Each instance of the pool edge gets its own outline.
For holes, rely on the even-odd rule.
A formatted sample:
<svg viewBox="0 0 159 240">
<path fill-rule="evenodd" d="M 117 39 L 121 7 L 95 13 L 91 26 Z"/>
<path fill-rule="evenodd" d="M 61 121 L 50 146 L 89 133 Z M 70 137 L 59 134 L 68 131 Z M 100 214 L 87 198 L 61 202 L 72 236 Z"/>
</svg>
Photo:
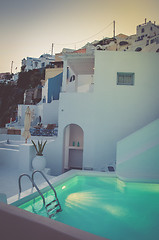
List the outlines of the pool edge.
<svg viewBox="0 0 159 240">
<path fill-rule="evenodd" d="M 25 239 L 37 239 L 38 237 L 38 240 L 49 239 L 52 237 L 55 239 L 64 240 L 62 239 L 69 240 L 102 240 L 107 239 L 84 231 L 56 221 L 45 217 L 28 212 L 22 209 L 17 208 L 17 207 L 0 202 L 0 217 L 1 231 L 0 235 L 4 237 L 6 238 L 4 239 L 14 239 L 18 240 Z"/>
<path fill-rule="evenodd" d="M 116 177 L 116 173 L 114 172 L 101 172 L 97 171 L 81 170 L 71 170 L 69 171 L 64 173 L 58 176 L 54 177 L 54 176 L 49 180 L 51 184 L 55 187 L 60 184 L 65 180 L 67 180 L 75 176 L 83 175 L 84 176 L 88 175 L 91 176 L 99 176 Z M 35 192 L 32 192 L 32 188 L 29 189 L 21 193 L 22 198 L 19 198 L 19 194 L 17 194 L 7 199 L 7 203 L 10 204 L 17 206 L 19 206 L 15 204 L 17 203 L 15 202 L 19 201 L 21 205 L 22 204 L 24 199 L 28 198 L 28 200 L 30 200 L 29 196 L 32 194 L 39 195 Z M 40 183 L 39 188 L 42 189 L 49 189 L 48 185 L 46 182 L 41 184 Z"/>
</svg>

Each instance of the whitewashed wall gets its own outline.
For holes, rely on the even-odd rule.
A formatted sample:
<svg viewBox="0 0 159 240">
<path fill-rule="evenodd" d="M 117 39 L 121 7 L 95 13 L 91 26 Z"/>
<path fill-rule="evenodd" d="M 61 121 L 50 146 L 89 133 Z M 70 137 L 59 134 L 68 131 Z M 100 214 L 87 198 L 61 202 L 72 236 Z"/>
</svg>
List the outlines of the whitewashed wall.
<svg viewBox="0 0 159 240">
<path fill-rule="evenodd" d="M 45 83 L 45 84 L 42 89 L 42 102 L 45 97 L 46 104 L 48 101 L 48 79 Z"/>
<path fill-rule="evenodd" d="M 29 105 L 30 108 L 33 113 L 33 109 L 34 111 L 34 117 L 31 124 L 33 126 L 35 126 L 39 119 L 39 116 L 41 116 L 41 118 L 43 125 L 46 125 L 50 123 L 54 123 L 58 124 L 58 114 L 59 100 L 55 100 L 48 104 L 44 103 L 42 103 L 38 105 Z M 24 125 L 25 113 L 26 109 L 28 105 L 18 105 L 18 120 L 20 125 L 22 126 Z"/>
<path fill-rule="evenodd" d="M 5 148 L 0 147 L 0 162 L 1 166 L 4 166 L 8 168 L 9 169 L 20 169 L 24 171 L 28 171 L 32 169 L 32 160 L 35 156 L 35 150 L 33 144 L 22 144 L 22 140 L 20 143 L 20 144 L 12 142 L 13 145 L 17 144 L 19 145 L 19 149 L 14 149 L 9 147 L 9 143 L 8 146 Z"/>
<path fill-rule="evenodd" d="M 94 92 L 90 93 L 60 93 L 59 110 L 59 114 L 58 118 L 59 128 L 58 136 L 53 143 L 47 144 L 46 148 L 47 156 L 47 166 L 53 169 L 53 174 L 60 174 L 63 170 L 64 165 L 63 161 L 64 137 L 64 131 L 66 126 L 73 123 L 78 125 L 84 130 L 84 136 L 83 167 L 91 167 L 95 170 L 104 170 L 108 164 L 114 164 L 116 160 L 116 148 L 117 142 L 132 133 L 156 119 L 159 118 L 159 110 L 158 106 L 159 98 L 159 55 L 156 53 L 122 52 L 100 51 L 96 51 L 95 56 Z M 117 72 L 135 72 L 135 86 L 116 86 L 117 76 Z"/>
<path fill-rule="evenodd" d="M 10 169 L 10 168 L 13 169 L 17 169 L 19 166 L 19 150 L 14 149 L 0 148 L 0 165 L 3 167 L 4 166 Z"/>
<path fill-rule="evenodd" d="M 76 90 L 75 80 L 71 82 L 70 81 L 71 76 L 73 76 L 74 74 L 75 78 L 76 79 L 77 79 L 77 75 L 75 74 L 71 68 L 69 68 L 68 75 L 68 77 L 66 87 L 66 92 L 75 92 Z"/>
<path fill-rule="evenodd" d="M 90 87 L 93 82 L 93 75 L 79 75 L 78 78 L 78 84 L 77 91 L 80 92 L 88 92 L 90 91 Z"/>
<path fill-rule="evenodd" d="M 95 55 L 94 93 L 61 93 L 59 112 L 59 143 L 57 151 L 59 151 L 58 158 L 59 169 L 62 165 L 63 157 L 61 153 L 63 149 L 63 139 L 64 129 L 68 124 L 73 123 L 78 124 L 84 130 L 84 151 L 83 155 L 84 167 L 92 167 L 96 170 L 100 170 L 109 164 L 116 162 L 116 143 L 121 139 L 159 117 L 159 111 L 158 107 L 159 97 L 159 63 L 159 55 L 155 53 L 120 52 L 97 51 Z M 135 72 L 135 86 L 116 86 L 117 76 L 117 72 Z"/>
<path fill-rule="evenodd" d="M 159 30 L 158 26 L 154 25 L 151 21 L 147 22 L 146 24 L 140 25 L 137 26 L 137 30 L 136 31 L 138 36 L 146 35 L 146 34 L 151 37 L 156 35 L 159 34 Z M 141 30 L 144 29 L 144 31 Z"/>
<path fill-rule="evenodd" d="M 18 123 L 20 126 L 24 126 L 25 112 L 27 107 L 29 106 L 29 107 L 33 114 L 32 123 L 32 125 L 35 125 L 36 122 L 38 117 L 39 116 L 38 111 L 37 105 L 24 105 L 20 104 L 19 106 L 18 104 Z"/>
<path fill-rule="evenodd" d="M 152 182 L 159 183 L 159 118 L 134 133 L 123 139 L 117 143 L 116 172 L 117 176 L 122 179 L 129 181 L 133 181 Z"/>
<path fill-rule="evenodd" d="M 59 100 L 54 100 L 50 103 L 48 104 L 44 103 L 46 104 L 42 104 L 43 108 L 42 123 L 46 125 L 47 124 L 57 124 L 58 126 L 58 112 L 59 104 Z"/>
</svg>

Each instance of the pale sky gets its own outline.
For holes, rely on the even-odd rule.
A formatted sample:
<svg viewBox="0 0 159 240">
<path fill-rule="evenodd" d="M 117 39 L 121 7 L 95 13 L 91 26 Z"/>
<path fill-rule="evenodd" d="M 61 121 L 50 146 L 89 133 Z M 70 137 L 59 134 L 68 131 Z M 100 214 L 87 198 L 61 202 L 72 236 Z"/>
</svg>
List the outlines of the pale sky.
<svg viewBox="0 0 159 240">
<path fill-rule="evenodd" d="M 22 59 L 28 57 L 40 57 L 41 54 L 46 53 L 51 53 L 51 46 L 54 42 L 54 53 L 58 53 L 64 48 L 75 48 L 77 49 L 83 46 L 88 42 L 105 37 L 113 37 L 113 26 L 112 22 L 116 20 L 116 35 L 120 33 L 131 35 L 136 33 L 136 26 L 140 24 L 144 23 L 146 17 L 148 21 L 156 22 L 159 26 L 159 0 L 149 0 L 145 1 L 141 0 L 132 0 L 134 1 L 125 0 L 73 0 L 0 0 L 0 72 L 10 72 L 11 68 L 11 63 L 13 60 L 13 71 L 14 73 L 17 66 L 19 72 L 20 70 Z"/>
</svg>

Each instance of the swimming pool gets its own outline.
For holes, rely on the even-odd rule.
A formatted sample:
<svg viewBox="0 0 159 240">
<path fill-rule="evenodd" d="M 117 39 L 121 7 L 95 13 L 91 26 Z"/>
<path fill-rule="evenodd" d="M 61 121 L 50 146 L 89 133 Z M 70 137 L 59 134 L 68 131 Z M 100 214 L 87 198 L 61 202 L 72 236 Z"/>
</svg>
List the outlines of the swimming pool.
<svg viewBox="0 0 159 240">
<path fill-rule="evenodd" d="M 115 177 L 95 176 L 77 176 L 74 177 L 67 180 L 61 184 L 55 187 L 63 211 L 57 214 L 54 218 L 55 220 L 77 228 L 112 240 L 120 239 L 124 240 L 139 239 L 149 240 L 150 239 L 158 239 L 159 233 L 159 184 L 138 183 L 124 182 Z M 18 207 L 47 217 L 46 211 L 42 208 L 43 201 L 42 203 L 41 197 L 37 197 L 34 204 L 32 199 L 18 206 Z M 45 193 L 46 200 L 50 201 L 51 196 L 49 191 Z"/>
</svg>

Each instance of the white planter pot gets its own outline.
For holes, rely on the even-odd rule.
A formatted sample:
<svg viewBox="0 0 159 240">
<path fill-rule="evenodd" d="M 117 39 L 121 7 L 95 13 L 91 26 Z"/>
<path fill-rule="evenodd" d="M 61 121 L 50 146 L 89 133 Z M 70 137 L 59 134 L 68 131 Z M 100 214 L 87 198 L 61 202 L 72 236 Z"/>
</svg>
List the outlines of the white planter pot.
<svg viewBox="0 0 159 240">
<path fill-rule="evenodd" d="M 36 155 L 36 156 L 32 161 L 32 166 L 34 170 L 43 170 L 46 166 L 46 160 L 44 156 L 42 156 Z"/>
</svg>

